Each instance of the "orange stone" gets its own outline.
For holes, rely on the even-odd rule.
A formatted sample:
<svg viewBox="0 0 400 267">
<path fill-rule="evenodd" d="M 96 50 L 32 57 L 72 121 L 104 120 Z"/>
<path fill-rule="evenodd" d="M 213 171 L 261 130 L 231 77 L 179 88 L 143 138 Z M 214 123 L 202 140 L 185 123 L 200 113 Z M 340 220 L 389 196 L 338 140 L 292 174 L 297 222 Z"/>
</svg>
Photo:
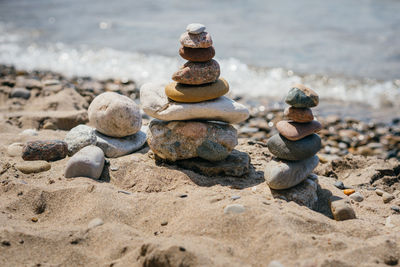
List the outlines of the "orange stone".
<svg viewBox="0 0 400 267">
<path fill-rule="evenodd" d="M 355 191 L 354 189 L 345 189 L 344 188 L 343 193 L 348 196 L 356 192 Z"/>
<path fill-rule="evenodd" d="M 309 108 L 301 108 L 289 107 L 284 110 L 284 116 L 288 119 L 294 121 L 294 122 L 305 123 L 313 121 L 314 117 L 311 109 Z"/>
<path fill-rule="evenodd" d="M 276 125 L 276 127 L 280 134 L 288 139 L 292 141 L 296 141 L 304 138 L 305 137 L 317 132 L 321 130 L 322 126 L 319 122 L 314 120 L 308 123 L 288 122 L 290 121 L 279 121 Z"/>
</svg>

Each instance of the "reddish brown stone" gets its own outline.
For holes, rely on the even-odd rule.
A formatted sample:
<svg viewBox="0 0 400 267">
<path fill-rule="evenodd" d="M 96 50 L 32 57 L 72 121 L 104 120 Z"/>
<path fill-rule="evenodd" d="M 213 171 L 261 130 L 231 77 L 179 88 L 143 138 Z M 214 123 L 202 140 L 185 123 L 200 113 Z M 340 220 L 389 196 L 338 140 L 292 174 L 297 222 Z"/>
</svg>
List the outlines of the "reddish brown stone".
<svg viewBox="0 0 400 267">
<path fill-rule="evenodd" d="M 284 114 L 285 115 L 287 119 L 294 121 L 294 122 L 305 123 L 313 121 L 314 117 L 311 109 L 309 108 L 301 108 L 289 107 L 285 109 Z"/>
<path fill-rule="evenodd" d="M 203 32 L 199 34 L 191 34 L 187 32 L 186 32 L 181 35 L 180 40 L 181 44 L 185 47 L 198 48 L 206 48 L 211 47 L 213 43 L 210 34 L 206 32 Z"/>
<path fill-rule="evenodd" d="M 181 47 L 179 51 L 180 56 L 185 59 L 189 61 L 198 62 L 205 62 L 211 60 L 215 55 L 215 50 L 212 45 L 211 47 L 207 48 L 197 48 Z"/>
<path fill-rule="evenodd" d="M 194 85 L 209 83 L 213 82 L 217 80 L 220 74 L 220 67 L 216 60 L 211 60 L 207 62 L 188 62 L 183 65 L 180 70 L 179 70 L 173 74 L 172 79 L 178 83 Z"/>
<path fill-rule="evenodd" d="M 68 151 L 66 142 L 59 140 L 48 140 L 44 141 L 35 141 L 27 142 L 23 149 L 22 154 L 22 158 L 25 160 L 38 160 L 53 161 L 65 158 L 67 155 Z"/>
<path fill-rule="evenodd" d="M 276 127 L 280 134 L 290 140 L 293 141 L 299 140 L 307 136 L 317 132 L 322 129 L 322 125 L 317 121 L 313 121 L 308 123 L 301 123 L 285 121 L 281 121 L 276 124 Z"/>
</svg>

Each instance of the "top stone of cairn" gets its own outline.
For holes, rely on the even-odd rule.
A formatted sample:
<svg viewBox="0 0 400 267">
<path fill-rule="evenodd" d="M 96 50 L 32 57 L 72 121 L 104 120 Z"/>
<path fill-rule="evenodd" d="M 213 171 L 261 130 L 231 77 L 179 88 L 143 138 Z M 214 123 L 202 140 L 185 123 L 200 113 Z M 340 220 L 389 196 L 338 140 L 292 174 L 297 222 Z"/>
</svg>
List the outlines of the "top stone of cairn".
<svg viewBox="0 0 400 267">
<path fill-rule="evenodd" d="M 299 108 L 309 108 L 317 106 L 319 102 L 319 97 L 317 93 L 311 89 L 301 84 L 295 84 L 290 90 L 285 100 L 286 103 L 294 107 Z"/>
<path fill-rule="evenodd" d="M 190 23 L 192 24 L 188 24 L 186 28 L 186 31 L 191 34 L 199 34 L 205 31 L 206 27 L 202 24 L 198 23 Z"/>
</svg>

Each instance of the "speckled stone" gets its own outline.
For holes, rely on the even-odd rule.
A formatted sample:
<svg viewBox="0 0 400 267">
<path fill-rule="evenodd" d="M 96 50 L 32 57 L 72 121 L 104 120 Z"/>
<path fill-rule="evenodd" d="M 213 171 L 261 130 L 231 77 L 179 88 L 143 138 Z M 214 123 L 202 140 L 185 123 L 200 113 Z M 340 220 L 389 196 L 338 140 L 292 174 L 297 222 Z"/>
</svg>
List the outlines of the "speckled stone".
<svg viewBox="0 0 400 267">
<path fill-rule="evenodd" d="M 309 108 L 301 108 L 289 107 L 284 110 L 284 116 L 288 119 L 294 121 L 294 122 L 305 123 L 313 121 L 314 117 L 311 109 Z"/>
<path fill-rule="evenodd" d="M 284 121 L 279 121 L 276 125 L 276 127 L 280 134 L 292 141 L 296 141 L 301 139 L 311 134 L 319 132 L 322 128 L 322 126 L 319 122 L 314 120 L 308 123 L 305 123 L 291 122 L 283 120 Z"/>
<path fill-rule="evenodd" d="M 44 141 L 31 141 L 26 143 L 23 149 L 22 154 L 22 158 L 25 160 L 38 160 L 53 161 L 65 158 L 68 152 L 67 143 L 63 141 L 59 140 L 48 140 Z"/>
<path fill-rule="evenodd" d="M 205 32 L 203 32 L 199 34 L 191 34 L 187 32 L 186 32 L 181 35 L 180 40 L 181 45 L 185 47 L 196 48 L 207 48 L 213 45 L 212 39 L 209 33 Z"/>
<path fill-rule="evenodd" d="M 278 133 L 270 138 L 267 142 L 267 146 L 270 152 L 277 157 L 281 159 L 289 160 L 293 160 L 293 161 L 306 159 L 316 154 L 320 150 L 321 146 L 321 139 L 318 135 L 314 134 L 308 136 L 300 140 L 296 141 L 290 141 Z"/>
<path fill-rule="evenodd" d="M 147 141 L 150 148 L 156 155 L 163 159 L 173 161 L 198 157 L 202 158 L 209 161 L 219 161 L 226 158 L 237 144 L 237 132 L 235 128 L 230 125 L 222 123 L 203 122 L 195 121 L 169 121 L 152 120 L 149 126 L 148 137 Z"/>
<path fill-rule="evenodd" d="M 216 81 L 220 75 L 220 67 L 217 61 L 212 60 L 205 62 L 186 62 L 178 71 L 173 74 L 172 79 L 179 83 L 193 85 L 198 85 L 202 84 L 209 83 Z"/>
<path fill-rule="evenodd" d="M 142 119 L 139 107 L 132 99 L 114 92 L 106 92 L 99 95 L 93 100 L 88 109 L 89 122 L 101 133 L 113 137 L 123 137 L 131 135 L 139 131 L 142 124 Z"/>
<path fill-rule="evenodd" d="M 317 106 L 319 102 L 319 98 L 318 94 L 311 89 L 301 84 L 295 84 L 290 90 L 285 100 L 287 104 L 299 108 L 308 108 Z"/>
<path fill-rule="evenodd" d="M 73 155 L 81 149 L 86 146 L 91 145 L 95 145 L 97 140 L 95 133 L 95 131 L 92 127 L 85 125 L 78 125 L 70 130 L 66 135 L 64 140 L 68 145 L 68 152 L 69 156 Z"/>
<path fill-rule="evenodd" d="M 185 59 L 194 62 L 205 62 L 211 60 L 215 55 L 215 50 L 213 46 L 206 48 L 197 48 L 181 47 L 179 51 L 180 56 Z"/>
<path fill-rule="evenodd" d="M 186 31 L 191 34 L 199 34 L 205 31 L 206 29 L 206 28 L 203 24 L 197 23 L 190 23 L 192 24 L 188 24 L 186 28 Z"/>
<path fill-rule="evenodd" d="M 215 99 L 226 94 L 229 90 L 229 85 L 224 78 L 219 78 L 216 82 L 202 85 L 191 86 L 178 83 L 174 82 L 168 84 L 165 88 L 165 92 L 168 97 L 173 100 L 177 102 L 190 103 L 196 103 L 204 101 L 209 100 Z"/>
</svg>

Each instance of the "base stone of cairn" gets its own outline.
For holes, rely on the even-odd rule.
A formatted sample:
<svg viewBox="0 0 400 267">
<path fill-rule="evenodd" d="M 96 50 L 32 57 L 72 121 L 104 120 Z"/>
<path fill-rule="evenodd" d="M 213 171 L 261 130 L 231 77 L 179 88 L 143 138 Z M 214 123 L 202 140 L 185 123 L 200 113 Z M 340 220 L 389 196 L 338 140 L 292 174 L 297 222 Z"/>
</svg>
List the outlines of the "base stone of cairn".
<svg viewBox="0 0 400 267">
<path fill-rule="evenodd" d="M 142 86 L 140 91 L 141 105 L 146 114 L 155 118 L 149 125 L 147 141 L 151 150 L 161 159 L 206 175 L 224 175 L 241 176 L 248 172 L 250 160 L 247 154 L 238 152 L 232 153 L 233 149 L 238 144 L 237 130 L 229 123 L 239 123 L 249 118 L 249 112 L 246 107 L 224 96 L 229 90 L 229 85 L 227 81 L 220 77 L 220 67 L 217 61 L 213 60 L 215 52 L 210 34 L 205 31 L 205 26 L 200 24 L 189 24 L 186 32 L 181 35 L 180 41 L 181 45 L 180 54 L 183 58 L 189 60 L 183 66 L 172 75 L 173 82 L 166 84 L 149 83 Z"/>
</svg>

